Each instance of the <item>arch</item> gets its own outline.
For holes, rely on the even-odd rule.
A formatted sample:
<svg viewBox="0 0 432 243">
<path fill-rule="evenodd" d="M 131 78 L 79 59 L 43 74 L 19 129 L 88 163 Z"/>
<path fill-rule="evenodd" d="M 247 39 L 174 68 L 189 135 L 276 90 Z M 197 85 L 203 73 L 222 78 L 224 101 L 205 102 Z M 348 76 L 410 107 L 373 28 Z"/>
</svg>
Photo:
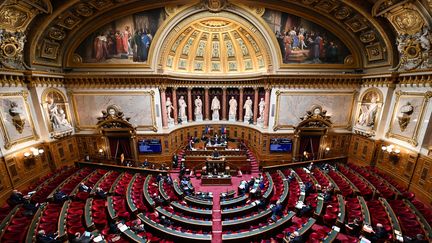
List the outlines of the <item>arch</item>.
<svg viewBox="0 0 432 243">
<path fill-rule="evenodd" d="M 60 138 L 66 136 L 71 135 L 73 131 L 69 104 L 67 98 L 63 92 L 58 89 L 50 87 L 44 90 L 41 96 L 41 102 L 44 112 L 45 119 L 52 137 L 55 138 Z"/>
</svg>

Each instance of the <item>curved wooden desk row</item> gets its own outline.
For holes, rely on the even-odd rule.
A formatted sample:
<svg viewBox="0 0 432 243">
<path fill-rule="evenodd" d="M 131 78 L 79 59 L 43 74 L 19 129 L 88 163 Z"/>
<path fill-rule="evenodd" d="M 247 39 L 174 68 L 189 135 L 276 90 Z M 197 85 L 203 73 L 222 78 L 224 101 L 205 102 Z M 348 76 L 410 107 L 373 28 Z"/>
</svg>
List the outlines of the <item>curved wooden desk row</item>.
<svg viewBox="0 0 432 243">
<path fill-rule="evenodd" d="M 245 232 L 238 233 L 224 234 L 222 236 L 223 241 L 229 242 L 236 241 L 245 242 L 245 241 L 249 242 L 252 238 L 258 239 L 262 239 L 265 235 L 268 235 L 279 229 L 283 228 L 292 218 L 295 214 L 294 212 L 290 212 L 282 218 L 276 222 L 272 223 L 269 224 L 260 228 Z"/>
<path fill-rule="evenodd" d="M 184 218 L 176 214 L 170 212 L 161 207 L 157 207 L 156 210 L 159 214 L 163 215 L 168 218 L 174 220 L 174 221 L 186 226 L 192 226 L 206 228 L 208 229 L 209 227 L 211 230 L 212 225 L 212 221 L 208 220 L 201 220 Z"/>
<path fill-rule="evenodd" d="M 402 231 L 398 220 L 397 217 L 391 207 L 388 203 L 387 200 L 381 197 L 380 196 L 379 200 L 385 209 L 390 220 L 390 222 L 392 226 L 393 239 L 396 239 L 396 236 L 399 235 L 402 237 Z M 398 231 L 399 233 L 399 234 L 397 233 Z"/>
<path fill-rule="evenodd" d="M 332 184 L 334 188 L 335 193 L 340 193 L 340 189 L 339 187 L 331 177 L 326 173 L 320 169 L 321 168 L 316 167 L 324 177 L 326 177 L 329 182 L 332 183 Z"/>
<path fill-rule="evenodd" d="M 21 205 L 16 205 L 8 214 L 2 221 L 0 224 L 0 236 L 2 236 L 5 230 L 9 224 L 11 220 L 15 215 L 17 212 L 21 207 Z"/>
<path fill-rule="evenodd" d="M 139 174 L 140 173 L 136 173 L 132 178 L 129 183 L 126 192 L 126 199 L 128 206 L 132 213 L 133 213 L 137 212 L 138 208 L 137 209 L 136 205 L 133 200 L 132 195 L 132 189 L 135 182 Z"/>
<path fill-rule="evenodd" d="M 145 180 L 143 185 L 143 189 L 144 197 L 145 198 L 147 203 L 149 206 L 154 208 L 155 207 L 155 203 L 150 194 L 149 193 L 148 189 L 150 181 L 152 177 L 152 175 L 148 175 Z"/>
<path fill-rule="evenodd" d="M 92 216 L 92 204 L 93 200 L 92 198 L 88 198 L 86 201 L 85 207 L 84 210 L 84 218 L 86 226 L 88 229 L 93 230 L 95 227 Z"/>
<path fill-rule="evenodd" d="M 376 193 L 380 193 L 373 184 L 359 173 L 351 168 L 347 166 L 343 165 L 341 165 L 345 168 L 350 172 L 360 179 L 362 181 L 371 189 L 373 193 L 372 198 L 374 198 Z M 341 166 L 340 163 L 339 166 Z"/>
<path fill-rule="evenodd" d="M 222 228 L 226 230 L 226 228 L 243 226 L 243 225 L 258 221 L 268 218 L 272 213 L 271 209 L 269 208 L 259 213 L 252 216 L 236 219 L 226 220 L 222 221 Z"/>
<path fill-rule="evenodd" d="M 164 189 L 164 180 L 160 180 L 158 184 L 159 192 L 162 197 L 165 201 L 169 201 L 170 199 L 170 198 L 166 193 Z"/>
<path fill-rule="evenodd" d="M 109 189 L 109 193 L 112 193 L 110 194 L 114 193 L 115 190 L 119 182 L 123 177 L 125 173 L 126 172 L 122 172 L 116 179 L 111 186 L 110 191 Z"/>
<path fill-rule="evenodd" d="M 318 217 L 322 214 L 324 205 L 324 199 L 322 193 L 319 193 L 317 199 L 317 205 L 314 212 L 314 217 Z"/>
<path fill-rule="evenodd" d="M 269 172 L 265 172 L 266 177 L 268 181 L 269 182 L 268 187 L 266 191 L 263 195 L 262 197 L 266 200 L 272 195 L 273 191 L 273 186 L 274 186 L 272 178 Z"/>
<path fill-rule="evenodd" d="M 248 197 L 247 195 L 243 195 L 243 196 L 236 197 L 231 199 L 221 201 L 220 204 L 222 208 L 231 207 L 238 205 L 243 204 L 247 201 Z"/>
<path fill-rule="evenodd" d="M 90 195 L 95 195 L 96 191 L 96 187 L 97 189 L 101 183 L 109 176 L 113 173 L 113 171 L 109 171 L 103 175 L 95 184 L 92 189 L 90 193 Z"/>
<path fill-rule="evenodd" d="M 107 199 L 107 204 L 108 214 L 109 214 L 111 219 L 117 219 L 117 214 L 114 208 L 114 205 L 112 196 L 108 196 Z"/>
<path fill-rule="evenodd" d="M 143 214 L 141 213 L 137 215 L 142 221 L 145 225 L 147 230 L 152 230 L 152 231 L 164 236 L 164 238 L 171 238 L 181 242 L 209 242 L 213 239 L 211 234 L 196 234 L 178 231 L 164 226 L 160 224 L 153 221 Z"/>
<path fill-rule="evenodd" d="M 338 194 L 337 197 L 339 209 L 339 211 L 336 223 L 337 224 L 340 226 L 344 225 L 346 211 L 345 206 L 345 201 L 342 195 L 340 194 Z"/>
<path fill-rule="evenodd" d="M 280 197 L 279 200 L 281 203 L 282 204 L 284 204 L 286 199 L 288 198 L 289 190 L 289 183 L 286 178 L 284 174 L 279 170 L 276 172 L 281 176 L 283 183 L 283 192 Z"/>
<path fill-rule="evenodd" d="M 83 179 L 80 181 L 85 184 L 86 184 L 86 183 L 91 177 L 95 176 L 98 172 L 98 170 L 95 170 L 92 172 Z M 69 196 L 73 197 L 77 196 L 75 195 L 79 192 L 79 188 L 80 184 L 79 182 L 74 188 L 70 194 L 69 195 Z"/>
<path fill-rule="evenodd" d="M 71 175 L 66 179 L 62 182 L 55 188 L 53 190 L 47 197 L 47 200 L 53 200 L 53 197 L 56 191 L 60 189 L 66 184 L 73 178 L 83 171 L 83 169 L 81 169 L 77 171 Z"/>
<path fill-rule="evenodd" d="M 66 237 L 66 221 L 67 213 L 71 200 L 66 200 L 68 201 L 65 201 L 62 208 L 60 212 L 58 224 L 58 237 L 60 238 L 62 238 Z"/>
<path fill-rule="evenodd" d="M 124 166 L 109 164 L 90 162 L 83 162 L 79 161 L 74 163 L 80 168 L 83 168 L 88 167 L 98 169 L 102 169 L 114 171 L 127 172 L 134 173 L 149 174 L 153 174 L 157 175 L 157 174 L 161 173 L 165 176 L 168 171 L 164 170 L 151 169 L 136 167 L 132 167 Z"/>
<path fill-rule="evenodd" d="M 405 199 L 403 199 L 403 200 L 408 207 L 410 207 L 413 212 L 414 212 L 421 223 L 422 226 L 425 232 L 428 232 L 427 237 L 431 242 L 432 240 L 432 229 L 428 222 L 421 212 L 416 208 L 414 204 L 412 204 L 409 200 Z"/>
<path fill-rule="evenodd" d="M 36 242 L 36 238 L 37 232 L 36 230 L 41 218 L 43 211 L 46 206 L 42 206 L 40 207 L 39 207 L 35 214 L 34 213 L 33 218 L 27 230 L 26 238 L 25 242 L 27 243 L 31 243 Z"/>
<path fill-rule="evenodd" d="M 176 180 L 174 180 L 173 183 L 175 193 L 180 197 L 183 197 L 184 194 L 182 190 L 179 185 L 178 181 Z"/>
<path fill-rule="evenodd" d="M 334 172 L 350 185 L 350 186 L 353 191 L 354 195 L 361 195 L 361 194 L 358 188 L 354 185 L 352 181 L 348 179 L 345 175 L 340 172 L 336 170 Z"/>
<path fill-rule="evenodd" d="M 206 208 L 214 206 L 213 205 L 213 201 L 207 200 L 203 200 L 190 196 L 185 196 L 184 199 L 188 204 L 192 204 L 193 205 L 202 207 Z"/>
<path fill-rule="evenodd" d="M 294 172 L 294 176 L 297 181 L 297 183 L 300 185 L 298 186 L 303 185 L 303 182 L 299 175 L 293 170 L 292 171 Z M 298 201 L 304 202 L 305 198 L 305 192 L 301 190 L 300 189 L 300 193 L 299 196 Z"/>
<path fill-rule="evenodd" d="M 357 198 L 358 198 L 361 208 L 361 210 L 363 218 L 363 224 L 370 225 L 371 227 L 372 223 L 370 213 L 366 202 L 362 196 L 358 196 Z"/>
<path fill-rule="evenodd" d="M 203 218 L 211 218 L 212 216 L 212 210 L 202 209 L 192 208 L 188 208 L 190 207 L 181 204 L 177 202 L 171 202 L 170 205 L 177 210 L 181 211 L 183 213 L 188 215 L 195 216 Z"/>
<path fill-rule="evenodd" d="M 231 208 L 227 209 L 222 209 L 221 211 L 222 219 L 228 218 L 229 217 L 233 217 L 237 215 L 243 215 L 247 214 L 257 208 L 257 205 L 254 203 L 250 203 L 242 207 Z"/>
</svg>

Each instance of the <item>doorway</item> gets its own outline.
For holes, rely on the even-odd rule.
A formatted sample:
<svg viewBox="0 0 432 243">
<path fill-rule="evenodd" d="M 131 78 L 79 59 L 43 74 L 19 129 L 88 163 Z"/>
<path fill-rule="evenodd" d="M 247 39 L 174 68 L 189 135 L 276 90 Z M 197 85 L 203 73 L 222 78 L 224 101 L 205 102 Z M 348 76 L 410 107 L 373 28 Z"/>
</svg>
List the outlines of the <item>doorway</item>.
<svg viewBox="0 0 432 243">
<path fill-rule="evenodd" d="M 110 149 L 110 155 L 112 159 L 118 162 L 120 161 L 120 158 L 121 154 L 124 154 L 124 158 L 127 159 L 133 159 L 133 156 L 131 148 L 131 141 L 129 137 L 108 137 Z"/>
<path fill-rule="evenodd" d="M 321 135 L 301 135 L 300 139 L 299 154 L 303 161 L 320 159 L 319 158 L 319 152 Z"/>
</svg>

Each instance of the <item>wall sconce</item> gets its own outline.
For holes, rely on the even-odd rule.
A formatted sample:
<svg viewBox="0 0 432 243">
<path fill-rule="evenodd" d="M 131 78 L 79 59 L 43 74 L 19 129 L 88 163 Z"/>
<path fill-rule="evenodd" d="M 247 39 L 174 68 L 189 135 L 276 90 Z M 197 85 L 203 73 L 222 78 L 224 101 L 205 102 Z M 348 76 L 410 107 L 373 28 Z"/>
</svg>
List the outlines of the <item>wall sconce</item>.
<svg viewBox="0 0 432 243">
<path fill-rule="evenodd" d="M 101 147 L 98 151 L 99 156 L 102 157 L 104 156 L 104 151 Z"/>
<path fill-rule="evenodd" d="M 43 154 L 44 152 L 44 150 L 42 149 L 40 149 L 32 147 L 31 149 L 30 147 L 30 152 L 24 152 L 24 154 L 23 154 L 25 158 L 34 158 L 39 156 Z"/>
<path fill-rule="evenodd" d="M 384 144 L 381 148 L 384 153 L 386 153 L 386 151 L 389 155 L 389 160 L 394 163 L 392 164 L 397 164 L 399 162 L 400 154 L 401 151 L 398 148 L 397 150 L 393 144 L 386 146 Z"/>
</svg>

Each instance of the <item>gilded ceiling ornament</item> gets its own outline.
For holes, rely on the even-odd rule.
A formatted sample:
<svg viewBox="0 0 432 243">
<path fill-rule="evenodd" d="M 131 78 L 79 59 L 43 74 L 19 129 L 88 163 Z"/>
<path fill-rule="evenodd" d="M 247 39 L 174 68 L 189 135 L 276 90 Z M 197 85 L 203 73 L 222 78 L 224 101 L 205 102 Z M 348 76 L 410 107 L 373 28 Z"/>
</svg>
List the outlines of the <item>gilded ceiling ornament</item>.
<svg viewBox="0 0 432 243">
<path fill-rule="evenodd" d="M 390 20 L 393 25 L 400 34 L 413 34 L 419 31 L 420 31 L 424 24 L 424 20 L 420 15 L 418 11 L 410 9 L 403 9 L 390 17 Z"/>
<path fill-rule="evenodd" d="M 360 40 L 364 43 L 369 43 L 375 40 L 376 39 L 376 35 L 374 31 L 372 30 L 367 30 L 369 31 L 365 31 L 360 34 Z"/>
<path fill-rule="evenodd" d="M 209 11 L 214 12 L 219 12 L 223 10 L 226 6 L 227 2 L 226 0 L 206 0 L 205 2 L 205 6 L 207 7 Z"/>
<path fill-rule="evenodd" d="M 113 5 L 113 2 L 110 0 L 92 0 L 88 2 L 89 4 L 99 10 L 107 8 Z"/>
<path fill-rule="evenodd" d="M 334 10 L 334 9 L 338 7 L 338 5 L 337 1 L 333 0 L 323 0 L 319 2 L 315 5 L 315 9 L 316 8 L 323 11 L 327 13 L 329 13 Z"/>
<path fill-rule="evenodd" d="M 348 17 L 351 13 L 352 12 L 351 9 L 345 6 L 343 6 L 339 8 L 335 11 L 334 15 L 336 19 L 342 20 Z"/>
<path fill-rule="evenodd" d="M 89 5 L 82 3 L 80 4 L 78 4 L 75 9 L 78 14 L 85 17 L 89 17 L 89 16 L 93 15 L 93 10 Z"/>
<path fill-rule="evenodd" d="M 396 70 L 405 70 L 424 69 L 428 69 L 432 67 L 432 56 L 431 52 L 432 34 L 430 29 L 424 26 L 423 30 L 411 35 L 407 34 L 398 36 L 397 41 L 398 50 L 400 54 L 400 58 L 399 63 L 395 69 Z"/>
<path fill-rule="evenodd" d="M 56 60 L 58 55 L 58 51 L 60 46 L 57 42 L 55 42 L 45 39 L 42 45 L 41 52 L 41 57 L 49 59 Z"/>
<path fill-rule="evenodd" d="M 24 62 L 23 56 L 24 44 L 26 40 L 26 35 L 22 32 L 16 31 L 18 32 L 10 32 L 0 28 L 0 66 L 10 69 L 21 69 L 28 68 Z"/>
<path fill-rule="evenodd" d="M 119 106 L 115 105 L 109 105 L 106 110 L 102 110 L 102 116 L 97 118 L 98 120 L 98 124 L 97 122 L 98 127 L 105 128 L 130 128 L 134 126 L 129 122 L 130 118 L 124 116 L 124 114 L 121 110 Z"/>
<path fill-rule="evenodd" d="M 59 41 L 64 39 L 66 35 L 65 31 L 64 31 L 60 29 L 55 27 L 51 27 L 49 31 L 48 36 L 52 39 L 57 40 Z"/>
<path fill-rule="evenodd" d="M 318 0 L 302 0 L 302 3 L 305 4 L 309 5 L 317 1 Z"/>
<path fill-rule="evenodd" d="M 358 32 L 368 28 L 368 26 L 366 23 L 367 21 L 362 17 L 358 15 L 357 15 L 352 18 L 346 21 L 345 24 L 347 24 L 350 29 L 354 32 Z"/>
<path fill-rule="evenodd" d="M 384 57 L 383 50 L 380 43 L 378 42 L 367 46 L 366 45 L 366 49 L 368 61 L 375 61 L 382 60 Z"/>
<path fill-rule="evenodd" d="M 58 25 L 68 29 L 70 30 L 74 28 L 81 20 L 80 18 L 76 16 L 69 12 L 64 15 L 60 17 L 60 19 L 58 23 Z"/>
<path fill-rule="evenodd" d="M 9 7 L 5 7 L 0 10 L 0 26 L 4 28 L 11 28 L 15 29 L 18 28 L 23 27 L 29 18 L 29 15 L 25 12 L 19 9 L 15 6 L 7 6 Z"/>
</svg>

